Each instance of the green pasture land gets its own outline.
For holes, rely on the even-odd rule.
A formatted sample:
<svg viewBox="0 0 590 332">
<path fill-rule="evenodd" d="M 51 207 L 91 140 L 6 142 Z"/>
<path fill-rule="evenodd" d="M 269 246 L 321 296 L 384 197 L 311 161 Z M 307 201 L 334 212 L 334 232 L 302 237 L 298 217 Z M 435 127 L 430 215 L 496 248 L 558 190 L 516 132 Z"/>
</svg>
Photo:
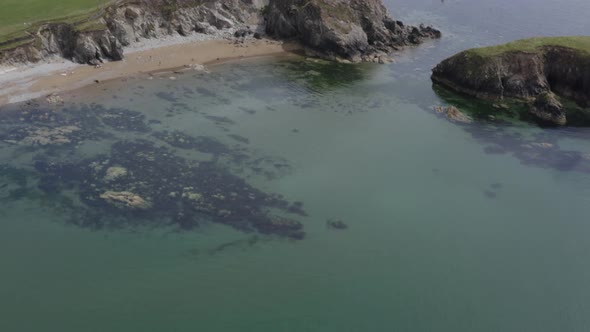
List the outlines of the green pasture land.
<svg viewBox="0 0 590 332">
<path fill-rule="evenodd" d="M 496 46 L 486 47 L 469 50 L 467 51 L 478 55 L 484 57 L 494 56 L 509 52 L 519 51 L 524 52 L 534 52 L 541 47 L 548 46 L 558 46 L 570 48 L 586 53 L 590 53 L 590 36 L 569 36 L 565 37 L 540 37 L 518 40 L 505 44 Z"/>
<path fill-rule="evenodd" d="M 0 0 L 0 42 L 23 36 L 26 30 L 38 23 L 47 21 L 62 20 L 66 21 L 74 18 L 87 16 L 100 7 L 112 1 L 110 0 Z"/>
</svg>

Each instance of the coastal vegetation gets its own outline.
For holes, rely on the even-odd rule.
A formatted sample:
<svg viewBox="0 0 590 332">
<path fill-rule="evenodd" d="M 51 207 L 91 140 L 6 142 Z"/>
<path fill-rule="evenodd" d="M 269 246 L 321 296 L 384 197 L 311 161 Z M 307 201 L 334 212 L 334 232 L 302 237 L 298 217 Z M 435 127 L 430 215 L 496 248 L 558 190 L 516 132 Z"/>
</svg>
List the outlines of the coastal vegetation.
<svg viewBox="0 0 590 332">
<path fill-rule="evenodd" d="M 548 46 L 561 47 L 577 50 L 584 53 L 590 53 L 590 36 L 568 36 L 564 37 L 537 37 L 518 40 L 504 44 L 467 50 L 466 52 L 483 57 L 490 57 L 500 55 L 509 52 L 536 52 L 540 49 Z"/>
<path fill-rule="evenodd" d="M 5 0 L 2 4 L 2 9 L 0 12 L 0 42 L 24 36 L 29 32 L 34 32 L 34 28 L 45 22 L 58 22 L 71 23 L 87 19 L 99 9 L 112 1 L 110 0 L 73 0 L 55 1 L 33 0 Z"/>
</svg>

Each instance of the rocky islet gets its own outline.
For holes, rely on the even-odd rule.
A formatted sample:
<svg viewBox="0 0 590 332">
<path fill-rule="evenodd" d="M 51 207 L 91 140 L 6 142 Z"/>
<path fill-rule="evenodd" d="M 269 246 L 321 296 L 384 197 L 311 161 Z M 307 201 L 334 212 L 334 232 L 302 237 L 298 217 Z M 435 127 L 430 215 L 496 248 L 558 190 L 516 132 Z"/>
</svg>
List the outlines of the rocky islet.
<svg viewBox="0 0 590 332">
<path fill-rule="evenodd" d="M 516 41 L 508 44 L 464 51 L 443 61 L 433 69 L 432 79 L 435 83 L 470 96 L 486 100 L 506 100 L 525 105 L 523 115 L 544 124 L 557 125 L 571 125 L 586 126 L 590 124 L 590 55 L 590 37 L 556 37 L 554 38 L 538 38 Z"/>
</svg>

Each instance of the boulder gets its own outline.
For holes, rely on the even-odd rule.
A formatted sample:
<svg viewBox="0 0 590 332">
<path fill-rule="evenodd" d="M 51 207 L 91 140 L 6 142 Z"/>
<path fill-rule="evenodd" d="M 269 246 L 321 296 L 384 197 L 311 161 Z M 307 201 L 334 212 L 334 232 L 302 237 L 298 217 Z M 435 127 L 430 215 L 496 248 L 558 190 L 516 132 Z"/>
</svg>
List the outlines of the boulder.
<svg viewBox="0 0 590 332">
<path fill-rule="evenodd" d="M 565 125 L 567 122 L 565 109 L 559 101 L 554 93 L 550 92 L 546 92 L 541 94 L 537 97 L 529 108 L 529 112 L 537 118 L 545 122 L 557 125 Z"/>
<path fill-rule="evenodd" d="M 442 114 L 452 121 L 463 123 L 469 123 L 473 122 L 472 118 L 467 115 L 461 111 L 456 107 L 451 105 L 452 106 L 443 107 L 439 106 L 435 107 L 435 111 L 440 114 Z"/>
</svg>

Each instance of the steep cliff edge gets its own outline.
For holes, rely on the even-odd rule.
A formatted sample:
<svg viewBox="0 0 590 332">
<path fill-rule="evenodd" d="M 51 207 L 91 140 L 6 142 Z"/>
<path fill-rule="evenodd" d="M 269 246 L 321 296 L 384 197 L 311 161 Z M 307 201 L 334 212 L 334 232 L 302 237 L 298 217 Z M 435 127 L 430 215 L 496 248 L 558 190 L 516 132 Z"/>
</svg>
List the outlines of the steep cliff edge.
<svg viewBox="0 0 590 332">
<path fill-rule="evenodd" d="M 590 113 L 587 109 L 590 105 L 590 37 L 558 37 L 556 38 L 537 38 L 522 40 L 499 46 L 468 50 L 446 59 L 433 69 L 432 80 L 436 83 L 477 98 L 488 99 L 497 99 L 510 98 L 529 103 L 529 114 L 542 121 L 560 125 L 570 124 L 575 125 L 587 125 L 590 121 Z M 555 95 L 575 102 L 579 107 L 564 107 Z"/>
<path fill-rule="evenodd" d="M 123 48 L 140 39 L 161 37 L 175 34 L 188 35 L 194 32 L 212 34 L 233 29 L 251 32 L 247 27 L 266 25 L 266 31 L 271 35 L 282 39 L 289 38 L 297 39 L 319 56 L 335 59 L 341 58 L 353 61 L 385 61 L 387 53 L 405 46 L 418 44 L 426 38 L 440 38 L 440 32 L 430 27 L 411 27 L 392 19 L 380 0 L 165 0 L 120 0 L 79 20 L 70 20 L 66 23 L 42 23 L 27 31 L 25 35 L 0 43 L 0 64 L 7 65 L 38 62 L 56 55 L 80 63 L 97 64 L 105 60 L 117 61 L 123 58 Z"/>
<path fill-rule="evenodd" d="M 271 0 L 267 12 L 267 24 L 266 29 L 269 34 L 282 38 L 296 38 L 304 45 L 321 56 L 334 59 L 339 58 L 355 62 L 364 61 L 376 61 L 379 57 L 405 46 L 420 44 L 424 39 L 441 38 L 441 32 L 431 27 L 422 26 L 417 27 L 404 25 L 401 21 L 394 20 L 389 14 L 381 0 Z"/>
</svg>

